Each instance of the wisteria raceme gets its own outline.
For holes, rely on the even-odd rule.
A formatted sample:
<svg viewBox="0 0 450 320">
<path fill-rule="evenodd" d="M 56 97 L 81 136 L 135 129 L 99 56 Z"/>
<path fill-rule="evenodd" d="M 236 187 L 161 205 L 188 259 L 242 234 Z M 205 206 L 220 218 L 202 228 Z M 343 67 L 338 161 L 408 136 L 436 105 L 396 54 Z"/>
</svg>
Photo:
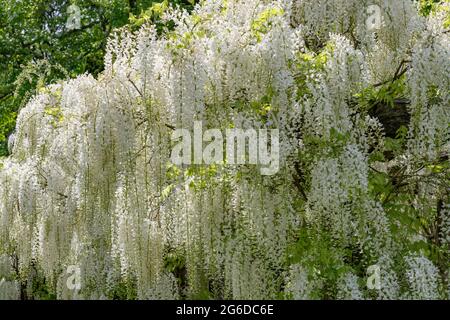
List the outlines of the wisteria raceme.
<svg viewBox="0 0 450 320">
<path fill-rule="evenodd" d="M 386 255 L 380 257 L 378 263 L 380 274 L 380 289 L 378 292 L 378 299 L 383 300 L 395 299 L 398 298 L 400 291 L 399 280 L 398 276 L 395 271 L 394 266 L 395 266 L 392 258 Z"/>
<path fill-rule="evenodd" d="M 353 273 L 349 273 L 342 277 L 342 278 L 338 284 L 339 292 L 338 290 L 339 294 L 338 299 L 353 300 L 361 300 L 363 297 L 362 293 L 360 290 L 358 282 L 358 277 L 352 274 Z"/>
<path fill-rule="evenodd" d="M 302 267 L 300 264 L 295 264 L 290 267 L 288 278 L 287 276 L 287 282 L 286 291 L 291 294 L 293 299 L 298 300 L 306 300 L 312 298 L 312 292 L 315 288 L 313 287 L 314 283 L 309 279 L 308 274 Z"/>
<path fill-rule="evenodd" d="M 408 282 L 411 288 L 411 298 L 416 299 L 438 299 L 438 284 L 437 269 L 427 258 L 418 256 L 419 257 L 407 257 L 406 262 L 409 268 L 406 274 Z"/>
<path fill-rule="evenodd" d="M 175 26 L 159 35 L 154 25 L 144 24 L 136 33 L 121 29 L 109 38 L 104 71 L 96 78 L 88 74 L 43 88 L 20 112 L 14 136 L 10 140 L 11 155 L 0 162 L 0 299 L 41 298 L 32 288 L 42 284 L 49 296 L 61 299 L 318 299 L 448 299 L 448 287 L 449 227 L 448 158 L 449 148 L 449 32 L 442 11 L 422 18 L 414 1 L 280 0 L 207 0 L 196 6 L 191 13 L 171 7 L 161 17 Z M 174 129 L 192 130 L 197 120 L 206 128 L 279 129 L 281 166 L 275 175 L 263 176 L 256 165 L 230 165 L 223 161 L 213 164 L 177 166 L 171 162 Z M 398 129 L 396 137 L 385 137 L 386 119 L 371 112 L 373 107 L 384 102 L 386 110 L 402 98 L 408 100 L 409 121 Z M 376 31 L 367 29 L 367 5 L 378 4 L 385 19 Z M 368 267 L 379 265 L 380 289 L 367 288 Z M 435 249 L 443 253 L 437 257 L 430 255 Z"/>
<path fill-rule="evenodd" d="M 410 127 L 410 134 L 415 137 L 409 141 L 412 154 L 425 154 L 431 159 L 437 157 L 442 149 L 449 140 L 450 134 L 449 124 L 450 112 L 448 107 L 450 103 L 448 89 L 450 87 L 449 76 L 450 68 L 447 63 L 441 64 L 441 62 L 450 60 L 450 44 L 448 35 L 445 34 L 441 26 L 444 19 L 443 14 L 431 18 L 427 27 L 424 31 L 425 35 L 424 39 L 420 41 L 412 48 L 413 52 L 412 57 L 412 67 L 409 76 L 412 103 L 411 106 L 412 123 L 415 124 Z"/>
<path fill-rule="evenodd" d="M 9 256 L 5 255 L 1 255 L 0 258 L 0 300 L 15 300 L 20 298 L 20 286 L 18 282 L 14 280 L 13 275 L 14 275 L 14 271 L 12 267 L 12 262 Z"/>
</svg>

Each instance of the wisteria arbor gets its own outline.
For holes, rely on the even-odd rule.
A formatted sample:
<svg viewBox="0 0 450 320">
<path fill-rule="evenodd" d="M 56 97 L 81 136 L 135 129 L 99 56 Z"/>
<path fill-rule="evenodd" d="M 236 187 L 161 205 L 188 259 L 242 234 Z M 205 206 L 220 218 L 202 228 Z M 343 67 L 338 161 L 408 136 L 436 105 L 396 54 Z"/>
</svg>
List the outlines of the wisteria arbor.
<svg viewBox="0 0 450 320">
<path fill-rule="evenodd" d="M 286 299 L 446 299 L 450 296 L 449 273 L 450 215 L 449 181 L 450 121 L 449 95 L 450 81 L 449 5 L 441 4 L 427 18 L 421 15 L 415 2 L 408 0 L 278 0 L 207 0 L 190 13 L 170 8 L 162 17 L 175 23 L 175 28 L 159 35 L 153 25 L 145 25 L 135 34 L 122 29 L 110 39 L 103 73 L 96 79 L 87 74 L 44 89 L 20 113 L 10 156 L 0 164 L 0 277 L 0 298 L 84 298 L 163 299 L 167 298 Z M 178 166 L 171 163 L 172 133 L 175 128 L 193 128 L 194 121 L 202 121 L 204 128 L 279 129 L 281 167 L 275 175 L 261 175 L 258 166 L 225 164 Z M 368 28 L 368 6 L 379 7 L 383 22 L 375 28 Z M 74 289 L 67 285 L 73 265 L 80 269 L 81 285 Z M 378 276 L 379 286 L 367 286 L 368 276 Z"/>
</svg>

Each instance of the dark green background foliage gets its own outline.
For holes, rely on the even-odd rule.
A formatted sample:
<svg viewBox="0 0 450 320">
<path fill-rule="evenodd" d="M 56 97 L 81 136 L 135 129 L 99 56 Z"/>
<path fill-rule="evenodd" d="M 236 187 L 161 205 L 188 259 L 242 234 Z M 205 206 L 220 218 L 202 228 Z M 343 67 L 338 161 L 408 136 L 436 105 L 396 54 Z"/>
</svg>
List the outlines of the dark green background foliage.
<svg viewBox="0 0 450 320">
<path fill-rule="evenodd" d="M 7 155 L 7 137 L 14 130 L 16 117 L 19 110 L 40 87 L 68 77 L 75 77 L 86 72 L 96 75 L 103 70 L 103 60 L 108 36 L 114 29 L 128 25 L 129 28 L 136 29 L 142 21 L 142 17 L 153 19 L 151 9 L 153 5 L 164 1 L 138 0 L 84 0 L 80 1 L 58 0 L 0 0 L 0 157 Z M 67 9 L 73 3 L 81 9 L 81 28 L 68 31 L 65 25 L 69 15 Z M 166 0 L 165 4 L 169 3 L 182 6 L 188 10 L 193 9 L 194 0 Z"/>
</svg>

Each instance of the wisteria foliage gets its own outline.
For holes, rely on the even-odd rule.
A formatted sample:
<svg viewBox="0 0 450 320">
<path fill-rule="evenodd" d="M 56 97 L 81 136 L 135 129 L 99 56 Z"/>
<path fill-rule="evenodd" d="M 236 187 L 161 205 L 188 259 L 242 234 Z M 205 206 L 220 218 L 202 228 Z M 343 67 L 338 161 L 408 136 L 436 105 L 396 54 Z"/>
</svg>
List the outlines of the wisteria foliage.
<svg viewBox="0 0 450 320">
<path fill-rule="evenodd" d="M 436 299 L 449 297 L 449 202 L 447 166 L 438 160 L 449 151 L 449 98 L 450 50 L 447 20 L 448 7 L 427 17 L 420 16 L 416 3 L 408 0 L 385 1 L 337 0 L 230 0 L 226 1 L 208 0 L 199 4 L 191 14 L 172 7 L 165 12 L 162 19 L 174 22 L 175 28 L 159 35 L 153 25 L 145 24 L 136 34 L 123 29 L 110 38 L 103 73 L 96 79 L 87 74 L 45 88 L 22 109 L 10 145 L 13 154 L 0 164 L 0 280 L 0 299 L 43 298 L 36 293 L 39 286 L 50 297 L 61 299 L 182 299 L 186 298 L 245 299 Z M 261 176 L 257 167 L 250 165 L 173 166 L 170 161 L 173 128 L 192 128 L 194 121 L 203 121 L 203 127 L 225 129 L 230 127 L 280 129 L 280 171 L 274 176 Z M 401 84 L 403 96 L 409 98 L 408 112 L 410 119 L 403 136 L 404 144 L 391 159 L 378 159 L 375 155 L 391 150 L 392 140 L 385 137 L 383 122 L 370 112 L 364 97 L 391 84 Z M 377 3 L 382 9 L 383 23 L 378 30 L 367 30 L 367 6 Z M 69 265 L 81 268 L 81 288 L 74 290 L 67 287 Z M 380 267 L 380 289 L 367 288 L 367 270 L 372 264 Z M 393 177 L 402 178 L 401 186 L 391 185 L 392 192 L 380 196 L 379 183 Z M 395 73 L 400 64 L 406 64 L 408 71 L 401 75 Z"/>
</svg>

